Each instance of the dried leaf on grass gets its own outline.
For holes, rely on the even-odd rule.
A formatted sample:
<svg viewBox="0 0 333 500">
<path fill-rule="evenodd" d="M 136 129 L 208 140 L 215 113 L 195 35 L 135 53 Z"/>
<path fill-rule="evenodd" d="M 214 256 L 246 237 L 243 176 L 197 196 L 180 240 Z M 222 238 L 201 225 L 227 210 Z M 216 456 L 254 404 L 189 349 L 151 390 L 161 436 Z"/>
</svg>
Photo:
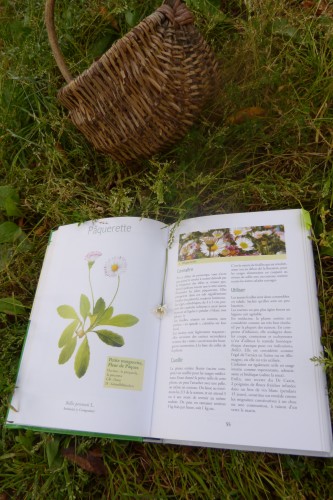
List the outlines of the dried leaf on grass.
<svg viewBox="0 0 333 500">
<path fill-rule="evenodd" d="M 308 10 L 312 9 L 313 10 L 315 15 L 318 16 L 324 15 L 333 17 L 333 7 L 332 3 L 325 1 L 327 0 L 321 0 L 318 4 L 318 1 L 315 1 L 307 0 L 302 2 L 301 7 Z"/>
<path fill-rule="evenodd" d="M 108 10 L 106 7 L 102 6 L 99 11 L 100 15 L 110 23 L 112 27 L 115 31 L 120 32 L 120 28 L 117 20 Z"/>
<path fill-rule="evenodd" d="M 62 455 L 68 460 L 76 464 L 83 469 L 87 471 L 100 476 L 103 475 L 107 475 L 107 469 L 102 459 L 102 454 L 100 450 L 96 449 L 91 450 L 87 452 L 84 456 L 77 454 L 74 447 L 70 447 L 62 450 Z"/>
<path fill-rule="evenodd" d="M 37 236 L 41 236 L 45 234 L 45 233 L 49 233 L 50 231 L 49 227 L 46 225 L 42 225 L 40 226 L 34 230 L 34 234 Z"/>
<path fill-rule="evenodd" d="M 266 116 L 266 112 L 263 108 L 259 107 L 249 107 L 240 110 L 234 114 L 230 115 L 226 120 L 228 124 L 240 124 L 247 120 L 254 119 L 260 117 Z"/>
</svg>

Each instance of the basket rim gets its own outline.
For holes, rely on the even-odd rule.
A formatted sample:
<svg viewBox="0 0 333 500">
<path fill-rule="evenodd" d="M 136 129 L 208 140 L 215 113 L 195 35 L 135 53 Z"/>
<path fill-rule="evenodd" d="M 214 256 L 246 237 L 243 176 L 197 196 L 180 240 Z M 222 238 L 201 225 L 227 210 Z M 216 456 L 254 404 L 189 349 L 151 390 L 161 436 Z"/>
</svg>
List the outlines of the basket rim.
<svg viewBox="0 0 333 500">
<path fill-rule="evenodd" d="M 160 20 L 163 20 L 163 15 L 159 12 L 154 12 L 148 16 L 138 25 L 127 33 L 121 38 L 115 41 L 107 51 L 100 56 L 97 60 L 93 61 L 89 67 L 76 76 L 71 78 L 71 80 L 66 82 L 68 83 L 60 89 L 58 93 L 60 95 L 68 89 L 69 90 L 73 89 L 77 86 L 81 85 L 83 79 L 88 79 L 94 78 L 94 76 L 101 68 L 101 66 L 105 68 L 105 62 L 109 67 L 110 56 L 119 49 L 119 45 L 124 44 L 130 39 L 135 36 L 135 30 L 140 29 L 140 25 L 144 23 L 149 23 L 153 21 L 152 25 L 158 25 Z"/>
<path fill-rule="evenodd" d="M 69 70 L 62 51 L 61 51 L 55 26 L 55 4 L 56 0 L 46 0 L 44 16 L 44 20 L 48 36 L 49 43 L 55 60 L 60 71 L 65 80 L 68 84 L 80 76 L 74 77 Z M 173 14 L 172 9 L 181 11 L 179 18 L 181 20 L 181 24 L 193 24 L 193 15 L 187 10 L 186 5 L 182 0 L 164 0 L 161 6 L 148 16 L 141 21 L 138 26 L 134 27 L 119 40 L 118 40 L 109 48 L 107 52 L 117 43 L 121 40 L 124 39 L 142 23 L 150 19 L 156 20 L 156 22 L 161 22 L 172 19 L 173 23 L 177 22 Z M 94 61 L 86 71 L 87 71 L 98 61 Z M 186 12 L 184 14 L 184 7 Z"/>
</svg>

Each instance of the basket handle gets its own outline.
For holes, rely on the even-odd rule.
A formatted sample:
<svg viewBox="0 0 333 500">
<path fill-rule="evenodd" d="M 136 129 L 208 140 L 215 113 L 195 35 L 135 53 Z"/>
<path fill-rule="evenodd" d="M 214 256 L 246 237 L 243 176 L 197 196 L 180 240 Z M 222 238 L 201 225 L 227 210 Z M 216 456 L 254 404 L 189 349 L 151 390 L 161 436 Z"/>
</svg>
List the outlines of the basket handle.
<svg viewBox="0 0 333 500">
<path fill-rule="evenodd" d="M 46 0 L 45 11 L 45 23 L 52 52 L 58 66 L 63 76 L 67 83 L 73 80 L 73 77 L 69 71 L 59 46 L 58 40 L 56 34 L 54 20 L 54 10 L 55 0 Z"/>
<path fill-rule="evenodd" d="M 59 69 L 67 83 L 68 83 L 74 79 L 67 66 L 59 45 L 56 33 L 54 21 L 54 14 L 55 0 L 46 0 L 45 11 L 45 23 L 52 52 Z M 186 8 L 185 4 L 180 0 L 164 0 L 161 6 L 158 10 L 162 13 L 173 23 L 184 25 L 189 24 L 193 22 L 193 16 Z"/>
</svg>

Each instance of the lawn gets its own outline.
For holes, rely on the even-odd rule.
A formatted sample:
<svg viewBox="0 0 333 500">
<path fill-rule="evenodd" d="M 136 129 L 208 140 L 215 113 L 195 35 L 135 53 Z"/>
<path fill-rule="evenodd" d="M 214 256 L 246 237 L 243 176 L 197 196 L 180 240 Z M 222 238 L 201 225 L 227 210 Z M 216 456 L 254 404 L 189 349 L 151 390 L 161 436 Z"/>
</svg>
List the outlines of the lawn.
<svg viewBox="0 0 333 500">
<path fill-rule="evenodd" d="M 185 137 L 166 151 L 146 160 L 139 160 L 123 165 L 96 151 L 69 121 L 66 110 L 57 103 L 57 91 L 65 84 L 51 54 L 43 19 L 44 2 L 40 0 L 2 0 L 0 11 L 0 405 L 0 499 L 150 498 L 219 499 L 240 498 L 330 499 L 333 493 L 333 460 L 329 459 L 115 441 L 104 439 L 8 430 L 2 427 L 14 385 L 28 320 L 50 231 L 60 225 L 111 216 L 144 216 L 170 223 L 200 215 L 295 208 L 303 208 L 310 213 L 325 357 L 322 361 L 327 373 L 330 402 L 333 409 L 333 279 L 333 168 L 332 161 L 333 139 L 333 5 L 330 1 L 268 0 L 190 0 L 186 2 L 195 15 L 197 27 L 214 50 L 221 68 L 221 82 L 216 96 Z M 56 21 L 60 42 L 71 71 L 77 76 L 116 41 L 160 4 L 152 0 L 58 0 L 56 11 Z"/>
</svg>

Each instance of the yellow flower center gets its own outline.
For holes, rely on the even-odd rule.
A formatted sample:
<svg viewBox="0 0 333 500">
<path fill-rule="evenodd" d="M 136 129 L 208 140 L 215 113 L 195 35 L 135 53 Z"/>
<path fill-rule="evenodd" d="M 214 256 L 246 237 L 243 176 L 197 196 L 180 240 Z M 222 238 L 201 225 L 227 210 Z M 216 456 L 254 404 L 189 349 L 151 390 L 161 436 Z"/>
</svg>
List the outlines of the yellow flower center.
<svg viewBox="0 0 333 500">
<path fill-rule="evenodd" d="M 217 250 L 218 250 L 218 246 L 215 244 L 213 244 L 210 249 L 213 253 L 214 252 Z"/>
<path fill-rule="evenodd" d="M 241 243 L 240 245 L 242 249 L 247 249 L 249 245 L 245 242 L 241 242 Z"/>
<path fill-rule="evenodd" d="M 112 272 L 117 272 L 119 268 L 118 264 L 112 264 L 111 268 Z"/>
<path fill-rule="evenodd" d="M 234 235 L 236 236 L 241 235 L 242 231 L 243 230 L 236 230 L 238 229 L 234 230 Z"/>
</svg>

